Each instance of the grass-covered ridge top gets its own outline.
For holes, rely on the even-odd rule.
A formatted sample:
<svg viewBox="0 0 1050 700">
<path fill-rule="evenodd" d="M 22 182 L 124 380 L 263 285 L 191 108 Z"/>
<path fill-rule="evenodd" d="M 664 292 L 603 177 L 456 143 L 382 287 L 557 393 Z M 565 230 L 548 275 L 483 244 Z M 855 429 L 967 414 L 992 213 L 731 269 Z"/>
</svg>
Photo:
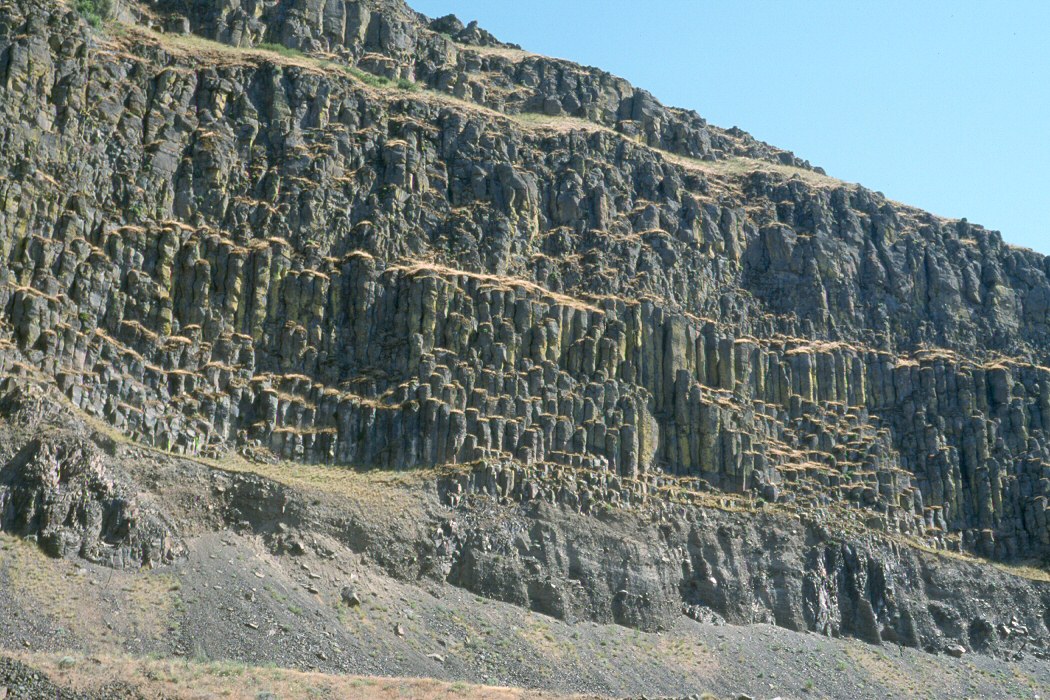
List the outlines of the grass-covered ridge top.
<svg viewBox="0 0 1050 700">
<path fill-rule="evenodd" d="M 191 34 L 171 34 L 163 33 L 135 24 L 118 21 L 112 21 L 105 24 L 107 31 L 115 40 L 129 40 L 132 44 L 148 42 L 177 54 L 203 58 L 211 62 L 230 64 L 271 63 L 286 66 L 292 66 L 324 73 L 346 75 L 370 87 L 415 92 L 422 90 L 423 86 L 406 78 L 393 79 L 371 73 L 328 56 L 319 56 L 280 44 L 265 42 L 251 46 L 238 47 Z M 108 3 L 109 0 L 79 0 L 86 3 L 101 2 Z M 101 19 L 98 26 L 104 25 Z"/>
</svg>

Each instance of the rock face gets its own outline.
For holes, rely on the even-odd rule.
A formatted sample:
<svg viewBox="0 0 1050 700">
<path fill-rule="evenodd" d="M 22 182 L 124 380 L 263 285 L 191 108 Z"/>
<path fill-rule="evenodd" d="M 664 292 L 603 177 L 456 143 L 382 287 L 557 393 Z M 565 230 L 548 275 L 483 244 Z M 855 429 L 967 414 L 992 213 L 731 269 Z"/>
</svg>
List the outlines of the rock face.
<svg viewBox="0 0 1050 700">
<path fill-rule="evenodd" d="M 31 440 L 0 466 L 0 530 L 36 539 L 44 551 L 55 557 L 76 557 L 118 568 L 136 568 L 169 563 L 184 550 L 174 526 L 139 488 L 116 469 L 106 469 L 106 454 L 94 443 L 65 434 L 47 434 Z M 4 440 L 9 445 L 14 436 L 9 433 L 11 426 L 26 427 L 26 416 L 44 412 L 48 402 L 15 389 L 0 398 L 0 414 L 4 419 Z"/>
<path fill-rule="evenodd" d="M 431 22 L 396 0 L 270 3 L 187 2 L 127 3 L 101 32 L 91 30 L 70 8 L 46 0 L 0 3 L 0 374 L 39 374 L 77 407 L 145 445 L 183 454 L 220 456 L 234 450 L 256 458 L 398 470 L 461 465 L 440 483 L 446 503 L 458 507 L 480 492 L 511 502 L 556 504 L 583 513 L 723 497 L 748 508 L 770 502 L 815 518 L 1002 560 L 1046 560 L 1050 553 L 1050 259 L 1005 245 L 998 233 L 909 209 L 867 190 L 833 180 L 792 155 L 659 103 L 652 96 L 598 70 L 529 54 L 451 17 Z M 788 574 L 800 596 L 770 599 L 776 623 L 916 643 L 918 618 L 843 591 L 858 577 L 889 587 L 892 576 L 848 547 L 831 546 Z M 10 458 L 7 499 L 31 500 L 74 473 L 77 493 L 95 503 L 69 530 L 47 531 L 58 553 L 78 548 L 86 557 L 129 521 L 124 495 L 106 489 L 89 449 L 41 441 Z M 493 576 L 522 581 L 516 600 L 563 614 L 566 604 L 514 570 L 493 570 L 474 553 L 448 572 L 468 587 Z M 644 627 L 666 615 L 626 587 L 613 592 L 607 615 Z M 173 555 L 159 523 L 122 550 L 121 557 L 153 561 Z M 19 507 L 19 532 L 59 521 L 55 507 L 85 510 L 67 494 L 48 506 Z M 700 599 L 722 596 L 718 614 L 743 620 L 733 593 L 704 591 L 707 564 L 693 560 Z"/>
<path fill-rule="evenodd" d="M 561 619 L 612 622 L 648 630 L 667 629 L 682 613 L 704 622 L 739 624 L 767 623 L 798 631 L 809 630 L 834 637 L 849 635 L 874 644 L 885 642 L 951 654 L 954 647 L 1008 655 L 1024 650 L 1050 659 L 1050 641 L 1042 617 L 1050 608 L 1047 587 L 1023 582 L 999 570 L 937 561 L 935 557 L 868 538 L 838 538 L 824 523 L 804 522 L 788 526 L 772 514 L 740 515 L 685 508 L 642 526 L 612 515 L 596 519 L 567 516 L 563 510 L 540 505 L 524 518 L 503 512 L 475 515 L 441 526 L 435 536 L 435 556 L 446 579 L 477 593 L 492 596 Z"/>
<path fill-rule="evenodd" d="M 177 540 L 166 522 L 108 479 L 100 464 L 100 455 L 87 444 L 58 444 L 36 440 L 27 444 L 0 472 L 0 529 L 26 536 L 35 536 L 45 551 L 56 557 L 78 556 L 87 560 L 119 567 L 169 563 L 179 552 Z"/>
<path fill-rule="evenodd" d="M 341 60 L 387 78 L 413 80 L 434 90 L 504 113 L 536 112 L 547 115 L 583 118 L 611 128 L 647 144 L 691 156 L 712 158 L 729 154 L 760 156 L 793 165 L 809 165 L 791 154 L 757 142 L 739 130 L 727 131 L 710 126 L 697 113 L 663 107 L 651 94 L 603 71 L 520 51 L 520 47 L 502 43 L 475 23 L 465 26 L 453 15 L 431 21 L 408 8 L 401 0 L 341 0 L 335 3 L 309 0 L 281 3 L 260 2 L 249 8 L 238 2 L 214 1 L 161 0 L 149 15 L 139 14 L 139 21 L 164 27 L 188 25 L 193 33 L 233 46 L 248 47 L 273 43 L 304 51 L 338 56 Z"/>
</svg>

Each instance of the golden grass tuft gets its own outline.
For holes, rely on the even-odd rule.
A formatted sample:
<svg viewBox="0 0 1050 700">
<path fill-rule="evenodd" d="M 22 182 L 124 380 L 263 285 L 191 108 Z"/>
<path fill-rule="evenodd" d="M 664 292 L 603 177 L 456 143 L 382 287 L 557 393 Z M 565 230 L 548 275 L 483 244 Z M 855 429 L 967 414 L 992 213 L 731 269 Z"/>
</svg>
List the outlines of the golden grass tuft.
<svg viewBox="0 0 1050 700">
<path fill-rule="evenodd" d="M 388 267 L 387 272 L 399 272 L 409 276 L 435 274 L 443 278 L 465 277 L 487 283 L 501 290 L 521 289 L 530 294 L 563 306 L 596 313 L 603 313 L 602 309 L 580 299 L 552 291 L 529 280 L 455 269 L 423 261 L 410 261 L 404 264 Z"/>
</svg>

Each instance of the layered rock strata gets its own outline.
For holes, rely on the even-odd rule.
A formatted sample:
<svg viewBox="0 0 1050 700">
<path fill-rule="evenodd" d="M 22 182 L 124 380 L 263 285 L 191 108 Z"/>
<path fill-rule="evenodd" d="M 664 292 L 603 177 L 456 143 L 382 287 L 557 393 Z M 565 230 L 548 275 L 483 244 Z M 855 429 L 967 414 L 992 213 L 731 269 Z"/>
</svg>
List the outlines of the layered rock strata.
<svg viewBox="0 0 1050 700">
<path fill-rule="evenodd" d="M 433 26 L 398 2 L 260 6 L 254 11 L 218 4 L 124 7 L 125 20 L 95 32 L 61 4 L 29 1 L 0 5 L 0 310 L 0 371 L 40 370 L 79 408 L 147 445 L 188 454 L 271 453 L 286 460 L 393 469 L 469 463 L 512 482 L 503 491 L 539 495 L 546 475 L 586 473 L 611 504 L 645 501 L 667 488 L 731 493 L 813 510 L 848 507 L 864 522 L 999 559 L 1030 559 L 1050 554 L 1047 500 L 1050 495 L 1050 259 L 1005 245 L 997 233 L 931 216 L 804 168 L 794 157 L 658 104 L 645 93 L 600 72 L 525 54 L 448 19 Z M 414 92 L 360 79 L 362 69 L 426 87 Z M 145 25 L 197 32 L 220 43 L 147 31 Z M 260 51 L 271 42 L 305 53 Z"/>
</svg>

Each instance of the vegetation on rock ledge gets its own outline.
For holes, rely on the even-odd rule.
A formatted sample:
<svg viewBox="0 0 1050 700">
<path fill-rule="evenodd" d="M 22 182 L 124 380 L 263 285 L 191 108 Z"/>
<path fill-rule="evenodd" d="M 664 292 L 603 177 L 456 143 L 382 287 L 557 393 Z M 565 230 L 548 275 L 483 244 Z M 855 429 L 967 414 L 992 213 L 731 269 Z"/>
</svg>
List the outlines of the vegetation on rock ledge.
<svg viewBox="0 0 1050 700">
<path fill-rule="evenodd" d="M 75 7 L 78 13 L 94 27 L 99 28 L 105 20 L 109 18 L 111 10 L 111 0 L 76 0 Z"/>
</svg>

